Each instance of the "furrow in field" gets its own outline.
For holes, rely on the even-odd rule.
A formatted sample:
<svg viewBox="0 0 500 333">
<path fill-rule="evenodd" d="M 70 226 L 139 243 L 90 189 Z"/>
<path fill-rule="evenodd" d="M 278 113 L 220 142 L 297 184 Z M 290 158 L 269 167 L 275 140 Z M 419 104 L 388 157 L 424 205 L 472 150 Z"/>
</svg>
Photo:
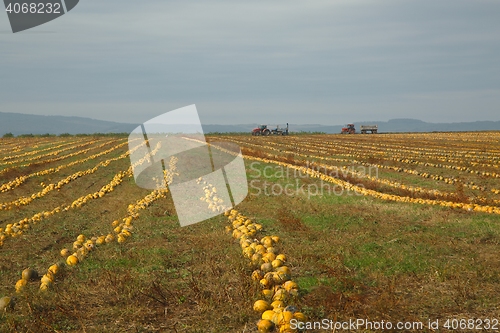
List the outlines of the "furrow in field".
<svg viewBox="0 0 500 333">
<path fill-rule="evenodd" d="M 281 162 L 272 158 L 270 159 L 244 155 L 244 158 L 260 161 L 266 163 L 272 163 L 300 171 L 309 175 L 314 178 L 318 178 L 325 181 L 338 185 L 345 189 L 354 191 L 361 194 L 377 198 L 391 201 L 415 203 L 429 205 L 436 205 L 453 208 L 458 208 L 470 211 L 484 212 L 487 213 L 500 214 L 500 207 L 489 206 L 477 204 L 460 203 L 442 200 L 423 199 L 384 193 L 358 186 L 322 173 L 307 167 L 299 166 L 284 162 Z"/>
<path fill-rule="evenodd" d="M 443 200 L 438 200 L 418 198 L 412 198 L 408 196 L 403 196 L 392 194 L 387 194 L 352 184 L 348 182 L 322 173 L 309 167 L 299 166 L 286 162 L 280 161 L 281 157 L 276 155 L 264 158 L 260 157 L 252 156 L 247 153 L 242 156 L 246 159 L 276 164 L 288 168 L 294 169 L 309 175 L 314 178 L 318 178 L 324 181 L 330 182 L 343 188 L 349 190 L 368 196 L 391 201 L 414 203 L 429 205 L 436 205 L 445 207 L 463 209 L 469 211 L 483 212 L 493 214 L 500 214 L 500 207 L 496 207 L 492 206 L 469 203 L 461 203 Z M 253 152 L 259 155 L 263 153 L 258 150 Z M 228 151 L 228 153 L 235 154 L 233 153 Z"/>
<path fill-rule="evenodd" d="M 37 149 L 39 146 L 47 144 L 54 144 L 54 138 L 36 138 L 38 139 L 30 138 L 31 139 L 12 138 L 8 139 L 4 138 L 0 138 L 0 144 L 2 148 L 0 148 L 0 154 L 3 154 L 3 152 L 8 151 L 9 154 L 21 152 L 24 148 L 28 147 L 32 149 Z"/>
<path fill-rule="evenodd" d="M 123 142 L 109 149 L 100 152 L 79 160 L 70 162 L 70 163 L 47 169 L 20 176 L 15 179 L 4 184 L 0 185 L 0 192 L 5 192 L 13 190 L 21 185 L 31 178 L 56 173 L 61 170 L 78 164 L 81 164 L 107 154 L 127 144 L 127 142 Z M 50 162 L 52 162 L 76 156 L 83 154 L 85 154 L 91 150 L 98 149 L 117 141 L 119 140 L 113 140 L 104 143 L 96 147 L 89 148 L 79 151 L 51 160 Z"/>
<path fill-rule="evenodd" d="M 72 181 L 78 179 L 87 175 L 93 174 L 101 168 L 106 167 L 111 163 L 117 161 L 127 158 L 130 154 L 132 152 L 136 150 L 145 144 L 145 141 L 139 145 L 131 150 L 115 158 L 108 159 L 104 161 L 99 162 L 94 167 L 81 171 L 76 172 L 62 179 L 57 182 L 46 185 L 43 190 L 33 193 L 29 196 L 24 196 L 12 201 L 0 203 L 0 210 L 9 210 L 15 207 L 25 206 L 29 204 L 35 200 L 43 197 L 55 190 L 59 190 Z"/>
<path fill-rule="evenodd" d="M 65 259 L 66 266 L 74 266 L 80 263 L 92 252 L 99 248 L 103 245 L 114 242 L 122 243 L 133 234 L 133 221 L 140 217 L 140 211 L 145 209 L 158 200 L 165 197 L 168 192 L 168 187 L 154 190 L 143 198 L 138 200 L 134 203 L 129 204 L 127 208 L 127 216 L 119 220 L 114 220 L 111 224 L 112 230 L 106 235 L 96 235 L 88 237 L 82 234 L 78 235 L 73 245 L 73 253 L 67 248 L 61 249 L 61 254 Z M 48 290 L 58 274 L 60 264 L 55 263 L 48 268 L 46 273 L 41 279 L 40 290 Z M 176 158 L 171 158 L 168 170 L 164 170 L 165 184 L 169 184 L 176 173 Z M 27 282 L 21 279 L 16 284 L 16 291 L 20 291 Z M 150 157 L 146 157 L 133 166 L 140 165 Z M 159 149 L 154 149 L 150 155 L 154 155 Z M 18 284 L 21 286 L 19 289 Z"/>
<path fill-rule="evenodd" d="M 0 166 L 3 165 L 8 165 L 30 161 L 38 160 L 45 157 L 57 155 L 62 152 L 76 148 L 80 147 L 81 143 L 74 146 L 66 147 L 66 146 L 70 145 L 75 144 L 75 141 L 68 141 L 55 146 L 51 146 L 43 149 L 36 149 L 36 147 L 31 147 L 33 150 L 20 154 L 7 156 L 3 157 L 0 162 Z M 91 140 L 89 143 L 93 142 L 95 140 Z M 41 154 L 45 152 L 49 153 Z M 36 154 L 38 156 L 32 156 Z M 25 157 L 30 156 L 27 158 Z M 60 148 L 64 147 L 66 148 Z"/>
<path fill-rule="evenodd" d="M 70 204 L 64 204 L 56 207 L 50 210 L 44 210 L 35 214 L 30 217 L 26 217 L 17 222 L 7 224 L 4 228 L 0 228 L 0 247 L 7 238 L 8 237 L 14 238 L 21 235 L 30 228 L 30 224 L 35 224 L 56 214 L 74 209 L 79 208 L 96 199 L 102 198 L 107 194 L 114 191 L 115 187 L 119 186 L 126 177 L 132 177 L 134 167 L 145 162 L 150 158 L 146 156 L 130 166 L 127 170 L 118 172 L 109 183 L 105 185 L 98 191 L 79 197 Z M 151 153 L 153 155 L 159 150 L 160 146 L 159 143 Z"/>
<path fill-rule="evenodd" d="M 427 172 L 423 172 L 412 169 L 403 168 L 396 166 L 374 163 L 370 163 L 356 159 L 327 157 L 325 151 L 316 150 L 302 147 L 301 150 L 311 153 L 315 153 L 318 155 L 305 154 L 292 150 L 286 150 L 280 146 L 276 147 L 268 146 L 261 143 L 261 145 L 235 139 L 231 138 L 230 140 L 237 143 L 258 148 L 262 148 L 279 152 L 281 154 L 286 154 L 288 153 L 311 159 L 356 164 L 367 167 L 372 168 L 384 169 L 400 173 L 402 172 L 428 179 L 432 179 L 438 181 L 442 181 L 448 184 L 459 184 L 472 190 L 478 190 L 482 192 L 489 190 L 492 193 L 499 194 L 500 190 L 493 188 L 489 189 L 485 186 L 480 186 L 471 181 L 464 181 L 457 177 L 452 178 L 434 174 Z M 403 188 L 415 192 L 427 193 L 431 195 L 440 195 L 434 190 L 430 190 L 414 186 L 401 184 L 387 180 L 382 180 L 377 178 L 371 180 L 380 182 L 390 186 Z M 493 202 L 491 203 L 499 204 L 498 200 L 489 199 L 481 196 L 474 196 L 474 200 L 484 203 Z M 451 197 L 452 193 L 442 193 L 446 197 Z"/>
</svg>

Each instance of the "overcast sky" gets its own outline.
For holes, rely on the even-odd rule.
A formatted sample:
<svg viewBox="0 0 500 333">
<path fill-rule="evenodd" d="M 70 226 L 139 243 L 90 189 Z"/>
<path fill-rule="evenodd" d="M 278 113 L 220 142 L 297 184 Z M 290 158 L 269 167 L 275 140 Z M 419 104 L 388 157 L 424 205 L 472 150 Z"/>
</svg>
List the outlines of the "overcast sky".
<svg viewBox="0 0 500 333">
<path fill-rule="evenodd" d="M 81 116 L 122 122 L 141 123 L 164 112 L 195 103 L 203 124 L 277 123 L 330 124 L 399 118 L 414 118 L 432 122 L 500 120 L 500 0 L 378 1 L 349 0 L 281 1 L 129 1 L 82 0 L 71 12 L 44 25 L 13 35 L 5 12 L 0 14 L 0 112 Z"/>
</svg>

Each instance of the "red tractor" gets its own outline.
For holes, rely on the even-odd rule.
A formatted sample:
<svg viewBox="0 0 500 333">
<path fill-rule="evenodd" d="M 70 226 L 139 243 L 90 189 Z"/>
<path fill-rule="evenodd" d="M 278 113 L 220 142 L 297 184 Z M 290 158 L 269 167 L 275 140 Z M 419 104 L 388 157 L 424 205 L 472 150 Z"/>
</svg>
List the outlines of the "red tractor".
<svg viewBox="0 0 500 333">
<path fill-rule="evenodd" d="M 267 125 L 261 125 L 258 127 L 253 129 L 252 131 L 252 135 L 254 136 L 258 136 L 262 135 L 267 136 L 271 134 L 271 132 L 267 127 Z"/>
<path fill-rule="evenodd" d="M 342 128 L 341 130 L 341 134 L 355 134 L 356 132 L 354 125 L 355 124 L 347 124 L 347 126 Z"/>
</svg>

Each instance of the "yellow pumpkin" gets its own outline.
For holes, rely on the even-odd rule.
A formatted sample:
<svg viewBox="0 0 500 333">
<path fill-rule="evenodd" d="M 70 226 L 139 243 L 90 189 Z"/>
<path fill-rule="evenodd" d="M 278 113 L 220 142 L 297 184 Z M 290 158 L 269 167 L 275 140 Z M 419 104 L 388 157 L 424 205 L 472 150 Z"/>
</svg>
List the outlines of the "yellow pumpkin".
<svg viewBox="0 0 500 333">
<path fill-rule="evenodd" d="M 261 244 L 257 244 L 259 245 L 256 245 L 255 250 L 256 252 L 261 254 L 264 255 L 268 252 L 267 251 L 265 247 Z"/>
<path fill-rule="evenodd" d="M 271 302 L 271 307 L 272 305 L 273 309 L 280 308 L 284 308 L 285 305 L 283 301 L 279 300 L 278 300 Z"/>
<path fill-rule="evenodd" d="M 87 241 L 84 245 L 84 246 L 88 251 L 92 251 L 94 248 L 94 243 L 90 241 Z"/>
<path fill-rule="evenodd" d="M 276 257 L 277 260 L 281 260 L 282 262 L 286 262 L 286 256 L 283 254 L 278 254 Z"/>
<path fill-rule="evenodd" d="M 43 275 L 41 279 L 42 285 L 43 283 L 48 285 L 52 283 L 53 283 L 53 277 L 47 274 Z"/>
<path fill-rule="evenodd" d="M 276 257 L 274 253 L 267 253 L 263 255 L 263 258 L 265 262 L 269 262 L 270 263 L 275 260 Z"/>
<path fill-rule="evenodd" d="M 266 289 L 272 286 L 272 285 L 270 281 L 271 280 L 265 279 L 267 278 L 262 278 L 259 282 L 261 287 L 264 289 Z"/>
<path fill-rule="evenodd" d="M 266 248 L 272 247 L 273 243 L 272 239 L 268 236 L 264 237 L 261 241 L 261 244 Z"/>
<path fill-rule="evenodd" d="M 70 251 L 68 249 L 64 248 L 65 249 L 62 249 L 60 253 L 62 255 L 60 256 L 66 257 L 70 255 Z"/>
<path fill-rule="evenodd" d="M 273 329 L 274 325 L 270 320 L 264 319 L 262 319 L 258 321 L 257 326 L 259 332 L 264 333 L 271 332 Z"/>
<path fill-rule="evenodd" d="M 77 265 L 79 260 L 78 260 L 77 256 L 73 255 L 71 255 L 67 257 L 66 262 L 69 266 Z"/>
<path fill-rule="evenodd" d="M 18 293 L 22 291 L 26 285 L 27 284 L 27 280 L 23 279 L 19 279 L 21 280 L 18 280 L 15 286 L 16 292 L 18 292 Z"/>
<path fill-rule="evenodd" d="M 275 314 L 276 313 L 272 310 L 267 310 L 262 313 L 261 319 L 264 319 L 272 321 L 273 317 Z"/>
<path fill-rule="evenodd" d="M 254 311 L 256 311 L 262 313 L 265 311 L 270 309 L 271 307 L 269 303 L 267 301 L 263 300 L 258 300 L 254 303 L 253 307 Z"/>
<path fill-rule="evenodd" d="M 298 289 L 298 286 L 296 282 L 292 281 L 286 281 L 283 286 L 284 286 L 285 290 L 289 291 L 293 289 Z"/>
<path fill-rule="evenodd" d="M 276 259 L 271 262 L 271 263 L 274 269 L 275 268 L 283 266 L 284 262 L 279 259 Z"/>
<path fill-rule="evenodd" d="M 118 233 L 117 240 L 120 243 L 122 243 L 126 241 L 126 237 L 122 234 L 120 233 L 119 235 Z"/>
<path fill-rule="evenodd" d="M 297 329 L 293 328 L 292 327 L 291 323 L 286 323 L 282 325 L 281 324 L 279 331 L 279 333 L 293 333 L 297 332 Z"/>
<path fill-rule="evenodd" d="M 287 293 L 286 290 L 282 289 L 277 289 L 279 290 L 276 290 L 273 296 L 273 301 L 285 301 L 287 297 Z"/>
<path fill-rule="evenodd" d="M 283 311 L 279 313 L 277 313 L 276 317 L 277 325 L 285 325 L 290 322 L 290 321 L 293 317 L 293 313 L 289 311 Z"/>
<path fill-rule="evenodd" d="M 251 258 L 253 255 L 255 250 L 253 248 L 249 247 L 245 247 L 243 250 L 243 255 L 248 258 Z"/>
<path fill-rule="evenodd" d="M 275 269 L 275 271 L 279 272 L 283 272 L 287 274 L 287 275 L 291 275 L 291 272 L 288 266 L 280 266 Z"/>
<path fill-rule="evenodd" d="M 291 275 L 285 272 L 280 271 L 276 273 L 279 278 L 280 283 L 283 283 L 291 279 Z"/>
<path fill-rule="evenodd" d="M 50 272 L 54 275 L 56 275 L 58 273 L 59 269 L 59 268 L 58 264 L 53 264 L 55 265 L 51 265 L 48 270 Z"/>
<path fill-rule="evenodd" d="M 262 271 L 258 270 L 254 270 L 256 271 L 253 271 L 252 275 L 252 279 L 255 281 L 259 281 L 263 278 L 263 274 Z"/>
<path fill-rule="evenodd" d="M 233 238 L 237 239 L 241 237 L 244 234 L 239 231 L 240 230 L 235 229 L 232 234 Z"/>
<path fill-rule="evenodd" d="M 263 289 L 262 291 L 262 295 L 263 295 L 265 299 L 271 300 L 274 294 L 274 291 L 271 289 Z"/>
</svg>

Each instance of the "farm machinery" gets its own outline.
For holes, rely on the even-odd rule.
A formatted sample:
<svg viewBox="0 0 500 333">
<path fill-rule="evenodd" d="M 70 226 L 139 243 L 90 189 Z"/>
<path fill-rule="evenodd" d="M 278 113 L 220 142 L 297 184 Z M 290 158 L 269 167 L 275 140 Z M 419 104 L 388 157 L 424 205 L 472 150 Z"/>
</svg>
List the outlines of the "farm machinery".
<svg viewBox="0 0 500 333">
<path fill-rule="evenodd" d="M 267 125 L 261 125 L 258 127 L 253 129 L 252 131 L 252 135 L 255 136 L 259 136 L 264 135 L 262 136 L 267 136 L 271 134 L 271 132 L 267 127 Z"/>
<path fill-rule="evenodd" d="M 369 132 L 372 134 L 376 134 L 378 131 L 378 126 L 376 125 L 362 125 L 361 124 L 360 129 L 361 134 L 366 134 Z M 354 124 L 347 124 L 346 127 L 341 128 L 341 134 L 356 134 L 356 132 Z"/>
<path fill-rule="evenodd" d="M 344 126 L 341 130 L 341 134 L 355 134 L 356 132 L 354 124 L 347 124 L 345 128 Z"/>
<path fill-rule="evenodd" d="M 378 126 L 376 125 L 361 125 L 360 128 L 361 134 L 367 134 L 369 131 L 372 134 L 376 134 L 378 130 Z"/>
<path fill-rule="evenodd" d="M 258 127 L 253 129 L 252 131 L 252 135 L 255 136 L 261 136 L 259 135 L 268 136 L 272 134 L 275 135 L 288 135 L 288 131 L 289 127 L 288 122 L 287 125 L 285 129 L 280 129 L 278 124 L 275 129 L 269 129 L 267 125 L 261 125 Z"/>
</svg>

